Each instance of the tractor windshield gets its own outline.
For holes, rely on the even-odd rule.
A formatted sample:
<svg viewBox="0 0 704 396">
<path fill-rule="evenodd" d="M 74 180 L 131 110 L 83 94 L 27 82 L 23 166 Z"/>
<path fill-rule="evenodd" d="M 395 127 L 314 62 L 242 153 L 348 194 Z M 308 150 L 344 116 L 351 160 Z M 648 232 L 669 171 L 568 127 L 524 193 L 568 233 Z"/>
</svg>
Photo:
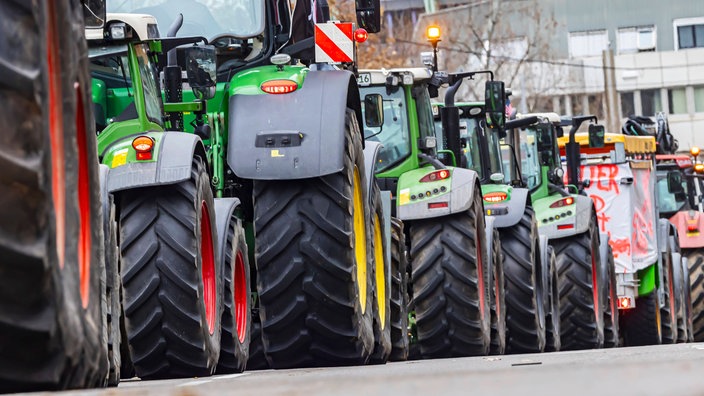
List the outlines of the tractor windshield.
<svg viewBox="0 0 704 396">
<path fill-rule="evenodd" d="M 683 175 L 682 182 L 682 186 L 686 194 L 679 196 L 676 194 L 669 191 L 667 177 L 667 172 L 658 172 L 657 191 L 658 197 L 658 208 L 660 213 L 673 213 L 685 209 L 684 207 L 687 203 L 687 197 L 689 193 L 686 179 Z"/>
<path fill-rule="evenodd" d="M 133 13 L 148 14 L 156 17 L 160 32 L 166 32 L 171 25 L 181 13 L 184 18 L 183 25 L 179 31 L 178 36 L 202 36 L 209 39 L 219 35 L 227 35 L 242 39 L 255 37 L 263 33 L 265 25 L 264 20 L 265 15 L 264 6 L 264 0 L 107 0 L 107 13 Z"/>
<path fill-rule="evenodd" d="M 539 157 L 537 135 L 535 128 L 528 128 L 520 131 L 520 165 L 522 178 L 526 182 L 529 189 L 533 189 L 540 185 L 541 181 Z"/>
<path fill-rule="evenodd" d="M 365 124 L 364 129 L 364 133 L 365 139 L 372 141 L 377 141 L 383 144 L 383 148 L 379 154 L 376 166 L 376 172 L 380 172 L 389 168 L 400 162 L 409 156 L 411 151 L 409 124 L 407 117 L 407 105 L 405 101 L 404 93 L 403 89 L 399 89 L 392 93 L 388 94 L 385 86 L 370 86 L 360 88 L 360 95 L 363 99 L 366 94 L 381 94 L 383 98 L 384 121 L 382 127 L 370 127 Z"/>
</svg>

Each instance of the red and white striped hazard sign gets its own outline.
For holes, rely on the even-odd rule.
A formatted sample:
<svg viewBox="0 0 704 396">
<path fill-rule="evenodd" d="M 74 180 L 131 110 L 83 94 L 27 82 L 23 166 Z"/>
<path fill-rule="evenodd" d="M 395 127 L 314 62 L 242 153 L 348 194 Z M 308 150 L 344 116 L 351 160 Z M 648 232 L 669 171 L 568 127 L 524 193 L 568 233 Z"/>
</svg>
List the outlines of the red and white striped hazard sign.
<svg viewBox="0 0 704 396">
<path fill-rule="evenodd" d="M 315 54 L 316 62 L 325 63 L 345 63 L 352 62 L 354 57 L 353 28 L 353 23 L 320 23 L 315 25 Z"/>
</svg>

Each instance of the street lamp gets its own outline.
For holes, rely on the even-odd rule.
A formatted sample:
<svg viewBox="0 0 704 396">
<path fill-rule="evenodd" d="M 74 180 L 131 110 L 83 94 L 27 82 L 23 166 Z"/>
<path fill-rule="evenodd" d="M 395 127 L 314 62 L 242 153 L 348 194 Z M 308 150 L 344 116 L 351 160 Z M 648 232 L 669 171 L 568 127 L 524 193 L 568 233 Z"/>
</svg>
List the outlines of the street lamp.
<svg viewBox="0 0 704 396">
<path fill-rule="evenodd" d="M 426 30 L 426 35 L 427 39 L 431 44 L 433 48 L 433 72 L 437 72 L 438 68 L 437 53 L 437 45 L 441 40 L 441 34 L 440 27 L 436 25 L 429 25 Z"/>
</svg>

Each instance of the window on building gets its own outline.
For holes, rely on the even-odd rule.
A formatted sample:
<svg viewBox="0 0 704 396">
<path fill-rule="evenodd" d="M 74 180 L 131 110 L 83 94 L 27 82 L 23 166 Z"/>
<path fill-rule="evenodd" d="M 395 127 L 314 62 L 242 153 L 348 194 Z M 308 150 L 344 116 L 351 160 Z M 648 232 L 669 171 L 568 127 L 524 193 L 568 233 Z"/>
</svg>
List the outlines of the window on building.
<svg viewBox="0 0 704 396">
<path fill-rule="evenodd" d="M 653 116 L 658 112 L 662 111 L 662 106 L 660 94 L 660 89 L 649 89 L 647 90 L 641 90 L 641 97 L 642 115 L 647 116 Z"/>
<path fill-rule="evenodd" d="M 656 31 L 654 26 L 643 26 L 639 27 L 635 27 L 619 28 L 617 37 L 618 53 L 633 53 L 651 51 L 655 51 L 656 47 Z"/>
<path fill-rule="evenodd" d="M 687 113 L 686 88 L 673 88 L 668 90 L 669 114 L 682 114 Z"/>
<path fill-rule="evenodd" d="M 694 96 L 695 112 L 704 112 L 704 86 L 698 86 L 694 87 Z"/>
<path fill-rule="evenodd" d="M 620 92 L 621 111 L 621 115 L 625 118 L 631 115 L 635 114 L 634 96 L 634 92 Z"/>
<path fill-rule="evenodd" d="M 704 47 L 704 17 L 692 18 L 679 19 L 674 21 L 676 45 L 677 49 L 683 49 Z"/>
<path fill-rule="evenodd" d="M 569 32 L 569 51 L 571 57 L 579 57 L 598 56 L 602 54 L 602 51 L 608 49 L 608 36 L 606 30 L 594 30 L 596 31 L 576 32 Z"/>
</svg>

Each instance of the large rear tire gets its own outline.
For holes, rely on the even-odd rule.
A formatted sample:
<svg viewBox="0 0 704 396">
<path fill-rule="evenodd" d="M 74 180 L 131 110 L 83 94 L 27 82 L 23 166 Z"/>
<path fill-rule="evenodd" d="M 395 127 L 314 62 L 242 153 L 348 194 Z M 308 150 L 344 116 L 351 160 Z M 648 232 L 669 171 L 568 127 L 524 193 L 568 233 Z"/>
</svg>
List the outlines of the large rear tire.
<svg viewBox="0 0 704 396">
<path fill-rule="evenodd" d="M 311 179 L 297 180 L 254 181 L 254 226 L 256 238 L 255 251 L 260 314 L 265 352 L 271 368 L 284 368 L 314 366 L 357 365 L 366 363 L 373 351 L 372 307 L 373 297 L 371 246 L 368 205 L 364 197 L 365 176 L 361 136 L 354 112 L 348 109 L 345 127 L 345 154 L 343 170 L 335 174 Z"/>
<path fill-rule="evenodd" d="M 704 249 L 693 249 L 686 252 L 686 256 L 688 260 L 689 270 L 689 281 L 691 290 L 692 302 L 692 328 L 693 339 L 696 343 L 704 341 Z"/>
<path fill-rule="evenodd" d="M 113 196 L 104 197 L 103 205 L 105 245 L 106 289 L 107 327 L 107 333 L 108 337 L 107 342 L 108 348 L 109 370 L 107 381 L 107 386 L 117 386 L 120 382 L 122 361 L 121 356 L 121 344 L 122 338 L 120 329 L 121 313 L 121 284 L 119 268 L 118 226 L 116 219 L 116 209 L 114 203 Z"/>
<path fill-rule="evenodd" d="M 550 240 L 556 251 L 560 290 L 561 328 L 562 350 L 573 350 L 602 348 L 604 344 L 604 306 L 603 295 L 599 277 L 601 273 L 600 268 L 599 239 L 596 217 L 591 213 L 588 231 L 571 237 Z"/>
<path fill-rule="evenodd" d="M 543 285 L 541 279 L 540 267 L 539 236 L 532 207 L 526 206 L 520 221 L 513 226 L 500 229 L 502 248 L 504 255 L 504 275 L 506 282 L 506 316 L 507 330 L 506 353 L 539 353 L 544 351 L 546 343 L 546 317 Z"/>
<path fill-rule="evenodd" d="M 388 359 L 392 350 L 391 337 L 391 315 L 390 302 L 391 286 L 386 274 L 391 274 L 390 265 L 386 259 L 386 251 L 390 248 L 386 245 L 384 231 L 384 216 L 379 187 L 374 183 L 371 191 L 372 225 L 372 245 L 374 260 L 374 265 L 372 275 L 374 279 L 373 307 L 374 333 L 374 350 L 370 359 L 370 363 L 377 364 L 384 364 Z"/>
<path fill-rule="evenodd" d="M 214 204 L 209 177 L 200 158 L 194 157 L 190 179 L 174 185 L 125 191 L 120 196 L 120 225 L 124 314 L 130 352 L 136 375 L 143 379 L 206 376 L 214 373 L 220 350 L 223 268 L 216 249 L 217 236 L 215 227 Z"/>
<path fill-rule="evenodd" d="M 249 349 L 249 355 L 246 367 L 246 370 L 262 370 L 270 368 L 264 352 L 264 347 L 262 337 L 262 330 L 261 321 L 259 317 L 259 311 L 257 307 L 252 313 L 251 335 Z"/>
<path fill-rule="evenodd" d="M 606 266 L 608 285 L 608 297 L 606 303 L 606 309 L 604 312 L 604 348 L 612 348 L 620 346 L 619 316 L 616 275 L 615 270 L 615 264 L 611 246 L 609 245 L 607 255 L 608 261 Z"/>
<path fill-rule="evenodd" d="M 624 335 L 624 339 L 626 346 L 634 346 L 657 345 L 662 343 L 661 314 L 658 292 L 657 289 L 649 294 L 636 299 L 636 307 L 622 312 L 620 325 Z"/>
<path fill-rule="evenodd" d="M 0 248 L 0 392 L 81 388 L 106 384 L 108 374 L 107 337 L 107 317 L 105 295 L 104 241 L 94 124 L 90 100 L 90 83 L 80 1 L 38 1 L 32 2 L 6 1 L 0 4 L 0 115 L 4 128 L 0 140 Z"/>
<path fill-rule="evenodd" d="M 406 253 L 406 239 L 404 231 L 404 225 L 402 221 L 392 217 L 391 232 L 391 286 L 390 306 L 391 318 L 391 337 L 392 349 L 389 360 L 394 361 L 404 361 L 408 359 L 409 351 L 408 314 L 409 295 L 408 294 L 408 279 Z"/>
<path fill-rule="evenodd" d="M 663 273 L 664 303 L 661 308 L 662 332 L 662 344 L 674 344 L 677 340 L 677 303 L 675 283 L 671 250 L 669 243 L 666 252 L 662 253 L 665 258 L 661 261 L 664 265 Z"/>
<path fill-rule="evenodd" d="M 224 267 L 224 291 L 223 295 L 224 305 L 221 322 L 222 328 L 220 357 L 216 371 L 218 373 L 238 373 L 244 371 L 248 362 L 251 333 L 251 317 L 250 268 L 248 250 L 245 237 L 245 232 L 239 219 L 233 215 L 228 225 L 227 236 L 227 243 L 225 248 Z"/>
<path fill-rule="evenodd" d="M 484 216 L 480 190 L 476 188 L 471 207 L 465 212 L 432 219 L 414 221 L 410 226 L 413 297 L 420 355 L 424 358 L 437 358 L 488 355 L 490 346 L 490 304 L 487 270 L 484 260 L 485 235 L 484 230 Z"/>
<path fill-rule="evenodd" d="M 492 252 L 492 267 L 491 290 L 491 341 L 490 354 L 495 355 L 504 355 L 506 348 L 506 322 L 505 293 L 505 283 L 503 267 L 504 265 L 504 256 L 502 251 L 499 231 L 495 228 L 493 231 Z"/>
</svg>

